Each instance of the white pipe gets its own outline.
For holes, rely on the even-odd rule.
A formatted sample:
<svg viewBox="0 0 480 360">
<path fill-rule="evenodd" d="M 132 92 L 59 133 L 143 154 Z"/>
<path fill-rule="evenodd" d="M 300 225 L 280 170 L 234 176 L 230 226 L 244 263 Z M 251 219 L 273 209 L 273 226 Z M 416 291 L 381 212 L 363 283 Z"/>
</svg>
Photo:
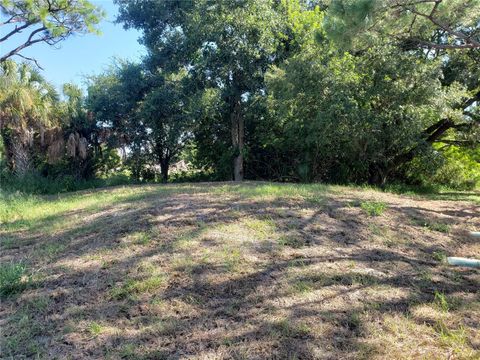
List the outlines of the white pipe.
<svg viewBox="0 0 480 360">
<path fill-rule="evenodd" d="M 472 231 L 470 232 L 470 236 L 477 238 L 480 238 L 480 232 L 476 232 Z"/>
<path fill-rule="evenodd" d="M 476 268 L 480 268 L 480 260 L 457 257 L 448 257 L 447 260 L 450 265 L 462 266 Z"/>
</svg>

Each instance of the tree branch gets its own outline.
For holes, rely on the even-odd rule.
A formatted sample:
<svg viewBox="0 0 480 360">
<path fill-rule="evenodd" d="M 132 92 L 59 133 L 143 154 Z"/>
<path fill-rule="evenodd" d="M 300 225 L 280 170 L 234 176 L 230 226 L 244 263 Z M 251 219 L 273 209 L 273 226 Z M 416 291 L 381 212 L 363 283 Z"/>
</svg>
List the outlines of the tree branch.
<svg viewBox="0 0 480 360">
<path fill-rule="evenodd" d="M 13 15 L 9 18 L 9 19 L 5 21 L 0 23 L 0 27 L 1 26 L 9 24 L 20 21 L 19 16 L 20 15 L 15 14 Z"/>
<path fill-rule="evenodd" d="M 33 40 L 33 37 L 38 33 L 47 29 L 45 26 L 43 26 L 33 31 L 32 32 L 26 42 L 25 42 L 9 52 L 0 58 L 0 62 L 3 62 L 12 56 L 16 55 L 22 50 L 25 48 L 30 46 L 36 43 L 48 40 L 48 37 L 44 37 L 37 39 Z"/>
<path fill-rule="evenodd" d="M 32 22 L 28 22 L 23 25 L 19 27 L 20 26 L 15 26 L 15 29 L 14 29 L 4 36 L 5 37 L 0 38 L 0 43 L 6 40 L 13 35 L 19 33 L 23 30 L 32 25 L 34 23 Z"/>
<path fill-rule="evenodd" d="M 429 20 L 440 28 L 446 31 L 446 32 L 455 36 L 459 39 L 463 40 L 467 44 L 463 44 L 463 48 L 467 47 L 468 48 L 480 48 L 480 42 L 475 40 L 463 33 L 458 31 L 454 30 L 431 15 L 427 15 L 420 12 L 413 8 L 408 8 L 408 10 L 417 15 L 425 18 Z M 437 1 L 435 5 L 436 7 L 439 3 Z M 468 47 L 464 45 L 471 45 Z"/>
<path fill-rule="evenodd" d="M 478 46 L 474 44 L 469 43 L 465 44 L 440 44 L 426 41 L 415 38 L 412 38 L 412 40 L 422 47 L 425 48 L 430 49 L 434 48 L 435 49 L 447 50 L 448 49 L 475 49 L 480 47 L 480 43 Z"/>
<path fill-rule="evenodd" d="M 13 54 L 20 57 L 24 59 L 29 61 L 33 61 L 39 69 L 44 70 L 42 66 L 40 65 L 36 59 L 24 56 L 24 55 L 17 53 L 18 54 Z"/>
</svg>

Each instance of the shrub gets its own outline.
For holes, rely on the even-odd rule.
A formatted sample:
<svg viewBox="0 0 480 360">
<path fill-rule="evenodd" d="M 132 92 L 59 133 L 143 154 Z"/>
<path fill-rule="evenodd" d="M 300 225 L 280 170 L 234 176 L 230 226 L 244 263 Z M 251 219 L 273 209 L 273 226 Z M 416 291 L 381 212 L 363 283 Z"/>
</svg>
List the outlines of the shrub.
<svg viewBox="0 0 480 360">
<path fill-rule="evenodd" d="M 55 177 L 47 176 L 43 176 L 37 172 L 31 172 L 21 177 L 17 177 L 6 171 L 0 173 L 0 182 L 2 185 L 2 190 L 9 192 L 14 192 L 19 191 L 28 194 L 55 194 L 64 192 L 81 190 L 93 188 L 131 184 L 135 182 L 131 179 L 129 175 L 123 172 L 103 178 L 83 179 L 77 179 L 71 175 L 59 175 Z"/>
<path fill-rule="evenodd" d="M 170 174 L 169 179 L 170 182 L 178 183 L 187 182 L 199 182 L 214 181 L 218 180 L 215 173 L 211 170 L 189 170 L 185 171 L 181 171 Z"/>
<path fill-rule="evenodd" d="M 406 168 L 406 180 L 414 184 L 430 187 L 439 185 L 458 190 L 470 190 L 480 185 L 480 149 L 470 149 L 451 146 L 446 149 L 436 146 L 436 148 L 414 159 Z"/>
</svg>

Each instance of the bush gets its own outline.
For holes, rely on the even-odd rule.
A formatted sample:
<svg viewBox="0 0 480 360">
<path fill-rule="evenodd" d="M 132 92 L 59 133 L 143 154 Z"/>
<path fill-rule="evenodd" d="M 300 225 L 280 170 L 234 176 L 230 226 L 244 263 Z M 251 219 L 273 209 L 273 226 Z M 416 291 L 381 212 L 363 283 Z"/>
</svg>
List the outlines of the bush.
<svg viewBox="0 0 480 360">
<path fill-rule="evenodd" d="M 24 290 L 28 284 L 28 279 L 26 276 L 26 266 L 20 263 L 9 263 L 0 265 L 0 296 L 3 297 L 9 296 L 9 295 L 20 292 Z"/>
<path fill-rule="evenodd" d="M 13 192 L 18 191 L 29 194 L 55 194 L 65 192 L 81 190 L 92 188 L 111 186 L 124 185 L 130 184 L 134 182 L 129 175 L 123 172 L 105 178 L 83 179 L 77 179 L 71 175 L 60 175 L 56 177 L 44 176 L 36 172 L 27 174 L 22 177 L 17 177 L 8 172 L 4 171 L 0 173 L 0 182 L 4 191 Z"/>
<path fill-rule="evenodd" d="M 190 170 L 186 171 L 180 171 L 169 175 L 169 181 L 174 183 L 191 182 L 214 181 L 218 180 L 213 171 L 201 171 Z"/>
<path fill-rule="evenodd" d="M 102 146 L 101 155 L 97 156 L 94 160 L 95 164 L 94 165 L 95 173 L 100 176 L 107 176 L 111 174 L 116 172 L 118 169 L 122 167 L 122 161 L 120 156 L 115 148 L 110 148 L 106 146 Z"/>
<path fill-rule="evenodd" d="M 443 166 L 439 168 L 431 180 L 434 183 L 444 185 L 454 189 L 465 190 L 473 190 L 480 182 L 480 165 L 477 163 L 478 173 L 474 172 L 475 164 L 467 164 L 460 161 L 449 159 Z"/>
<path fill-rule="evenodd" d="M 416 158 L 406 167 L 406 177 L 409 182 L 424 187 L 436 187 L 441 186 L 458 190 L 470 190 L 474 189 L 480 185 L 480 149 L 469 149 L 453 146 L 443 149 L 437 145 L 435 149 Z"/>
</svg>

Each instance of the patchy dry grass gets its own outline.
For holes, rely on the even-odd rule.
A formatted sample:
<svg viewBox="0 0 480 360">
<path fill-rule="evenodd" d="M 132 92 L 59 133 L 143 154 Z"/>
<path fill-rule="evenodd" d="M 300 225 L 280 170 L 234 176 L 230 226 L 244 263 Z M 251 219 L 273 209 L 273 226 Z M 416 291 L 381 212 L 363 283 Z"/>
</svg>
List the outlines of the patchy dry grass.
<svg viewBox="0 0 480 360">
<path fill-rule="evenodd" d="M 448 194 L 431 198 L 398 195 L 357 188 L 261 183 L 227 184 L 228 183 L 122 187 L 45 197 L 11 195 L 0 198 L 0 283 L 2 302 L 0 317 L 2 358 L 142 359 L 184 358 L 209 359 L 258 359 L 275 358 L 298 359 L 480 359 L 480 278 L 478 270 L 450 267 L 445 262 L 446 256 L 479 256 L 480 245 L 467 237 L 467 231 L 480 229 L 479 194 Z"/>
</svg>

